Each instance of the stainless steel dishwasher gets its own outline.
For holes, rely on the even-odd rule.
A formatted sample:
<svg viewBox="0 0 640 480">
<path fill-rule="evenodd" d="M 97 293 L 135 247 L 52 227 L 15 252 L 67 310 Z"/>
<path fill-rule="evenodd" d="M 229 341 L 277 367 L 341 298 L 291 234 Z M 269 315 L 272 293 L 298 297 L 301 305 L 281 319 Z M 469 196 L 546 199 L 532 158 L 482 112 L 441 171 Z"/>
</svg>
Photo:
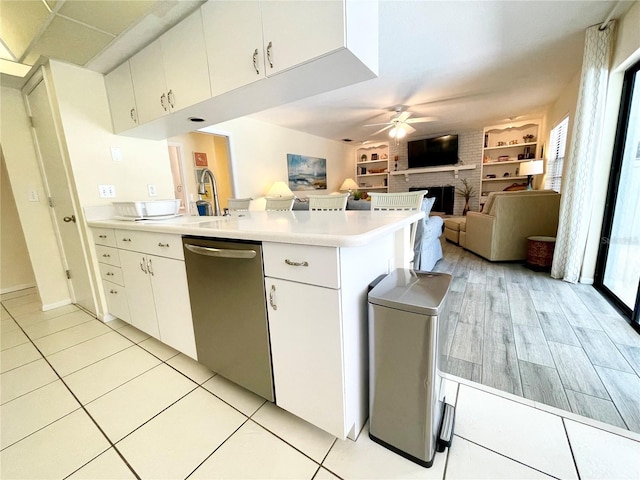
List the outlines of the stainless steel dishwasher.
<svg viewBox="0 0 640 480">
<path fill-rule="evenodd" d="M 261 243 L 184 236 L 183 245 L 198 361 L 224 377 L 271 401 L 275 400 L 273 383 L 263 270 L 262 249 Z"/>
</svg>

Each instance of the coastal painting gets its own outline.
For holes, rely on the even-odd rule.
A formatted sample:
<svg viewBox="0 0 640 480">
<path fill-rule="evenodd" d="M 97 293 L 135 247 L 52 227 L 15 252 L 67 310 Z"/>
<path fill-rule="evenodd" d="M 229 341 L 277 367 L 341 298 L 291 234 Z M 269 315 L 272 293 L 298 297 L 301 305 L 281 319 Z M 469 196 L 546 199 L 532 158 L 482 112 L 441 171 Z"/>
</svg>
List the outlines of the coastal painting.
<svg viewBox="0 0 640 480">
<path fill-rule="evenodd" d="M 293 191 L 302 191 L 327 190 L 326 169 L 326 159 L 296 154 L 287 154 L 288 176 L 288 180 L 289 188 Z"/>
</svg>

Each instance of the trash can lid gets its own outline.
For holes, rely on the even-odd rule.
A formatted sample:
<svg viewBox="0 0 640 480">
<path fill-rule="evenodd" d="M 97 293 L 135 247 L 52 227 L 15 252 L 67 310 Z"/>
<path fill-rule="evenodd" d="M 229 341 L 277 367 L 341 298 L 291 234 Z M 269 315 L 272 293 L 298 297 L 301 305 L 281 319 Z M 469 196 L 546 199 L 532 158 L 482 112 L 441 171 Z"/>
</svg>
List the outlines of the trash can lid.
<svg viewBox="0 0 640 480">
<path fill-rule="evenodd" d="M 413 313 L 434 316 L 438 315 L 451 283 L 451 275 L 440 273 L 414 271 L 409 269 L 396 269 L 379 282 L 368 294 L 369 303 Z"/>
</svg>

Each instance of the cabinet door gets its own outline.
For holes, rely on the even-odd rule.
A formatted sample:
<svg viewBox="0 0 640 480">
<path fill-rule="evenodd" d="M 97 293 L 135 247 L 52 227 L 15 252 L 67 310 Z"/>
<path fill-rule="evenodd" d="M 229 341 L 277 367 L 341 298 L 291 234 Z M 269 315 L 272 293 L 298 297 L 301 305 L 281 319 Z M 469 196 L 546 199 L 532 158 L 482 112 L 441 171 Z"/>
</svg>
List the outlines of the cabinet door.
<svg viewBox="0 0 640 480">
<path fill-rule="evenodd" d="M 147 260 L 147 256 L 143 254 L 130 251 L 120 250 L 120 256 L 121 266 L 127 293 L 131 323 L 137 328 L 156 338 L 159 338 L 159 332 L 151 283 L 148 272 Z"/>
<path fill-rule="evenodd" d="M 111 113 L 114 132 L 118 133 L 137 126 L 137 115 L 135 99 L 129 61 L 126 61 L 107 75 L 106 74 L 105 81 Z"/>
<path fill-rule="evenodd" d="M 348 432 L 345 419 L 341 308 L 338 290 L 296 283 L 267 277 L 265 283 L 269 304 L 268 312 L 276 404 L 315 425 L 341 438 L 345 437 Z"/>
<path fill-rule="evenodd" d="M 138 113 L 138 120 L 140 124 L 143 124 L 167 114 L 169 108 L 167 98 L 167 92 L 162 57 L 160 40 L 157 40 L 151 44 L 130 59 L 131 74 Z"/>
<path fill-rule="evenodd" d="M 280 72 L 336 50 L 345 46 L 345 32 L 344 1 L 336 0 L 314 0 L 301 2 L 283 2 L 265 1 L 261 2 L 263 25 L 263 35 L 267 76 Z M 270 42 L 272 47 L 268 48 Z"/>
<path fill-rule="evenodd" d="M 171 110 L 175 111 L 200 102 L 211 97 L 211 92 L 201 13 L 198 10 L 160 37 L 168 100 Z"/>
<path fill-rule="evenodd" d="M 162 342 L 196 359 L 197 357 L 185 266 L 183 261 L 153 256 L 149 256 L 149 269 L 155 302 L 160 338 Z"/>
<path fill-rule="evenodd" d="M 255 81 L 265 78 L 262 32 L 262 22 L 259 1 L 252 1 L 230 2 L 226 0 L 210 0 L 201 7 L 203 19 L 205 40 L 210 71 L 210 79 L 212 95 L 216 96 Z"/>
<path fill-rule="evenodd" d="M 106 300 L 109 313 L 129 323 L 131 322 L 128 306 L 128 301 L 126 296 L 126 292 L 124 287 L 108 281 L 103 281 L 103 285 L 105 292 Z"/>
</svg>

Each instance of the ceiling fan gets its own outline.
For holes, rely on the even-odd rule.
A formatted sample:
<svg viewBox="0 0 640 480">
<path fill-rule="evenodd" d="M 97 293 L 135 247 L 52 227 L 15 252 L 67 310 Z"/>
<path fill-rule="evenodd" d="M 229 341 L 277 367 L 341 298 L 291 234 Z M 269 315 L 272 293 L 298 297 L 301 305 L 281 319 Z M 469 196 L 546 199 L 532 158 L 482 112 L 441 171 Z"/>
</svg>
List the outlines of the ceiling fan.
<svg viewBox="0 0 640 480">
<path fill-rule="evenodd" d="M 424 117 L 410 118 L 413 114 L 408 111 L 404 111 L 397 107 L 394 114 L 390 117 L 390 121 L 385 123 L 379 123 L 364 125 L 366 127 L 385 125 L 384 127 L 371 134 L 372 137 L 384 131 L 390 129 L 389 133 L 390 137 L 398 139 L 402 138 L 409 134 L 413 133 L 417 130 L 411 126 L 411 124 L 429 122 L 437 119 L 434 117 Z"/>
</svg>

